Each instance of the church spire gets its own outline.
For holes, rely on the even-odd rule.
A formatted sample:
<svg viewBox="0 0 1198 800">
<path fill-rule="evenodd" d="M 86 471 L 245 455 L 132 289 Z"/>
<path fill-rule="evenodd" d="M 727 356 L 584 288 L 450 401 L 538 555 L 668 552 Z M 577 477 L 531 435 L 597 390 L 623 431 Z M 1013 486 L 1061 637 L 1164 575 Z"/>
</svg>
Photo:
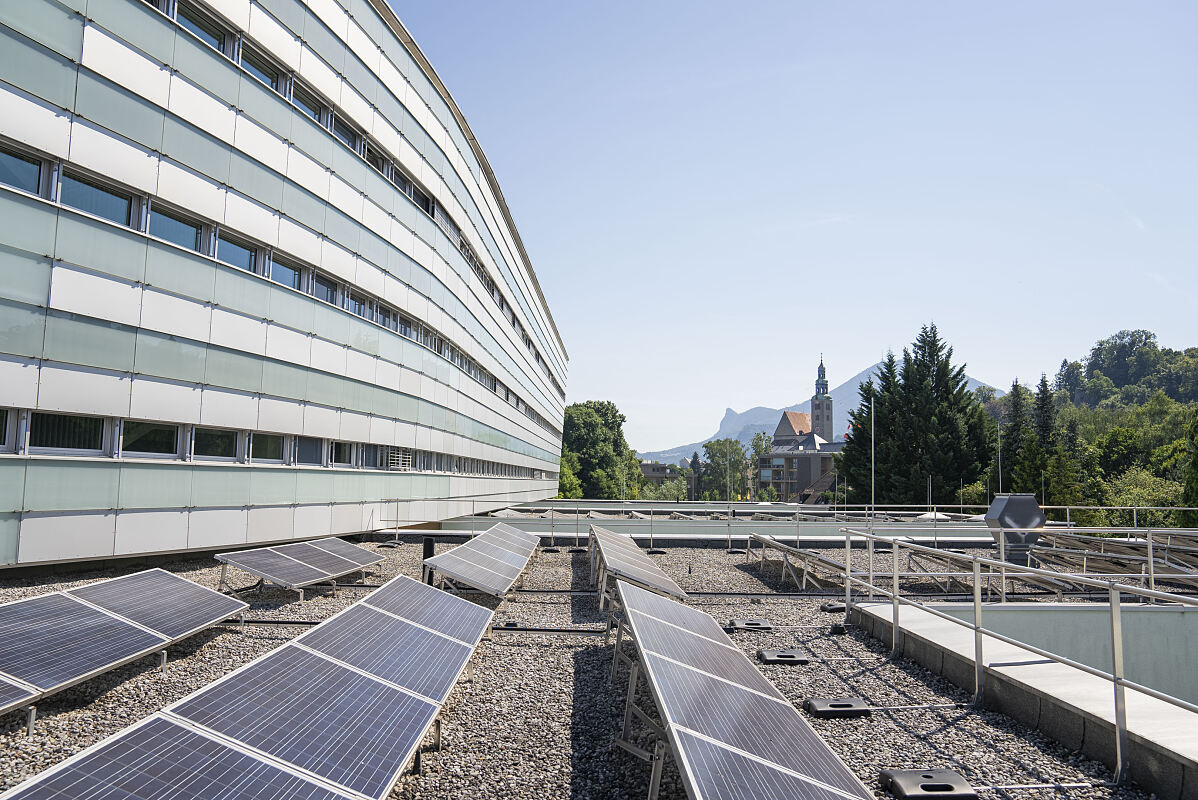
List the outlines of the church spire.
<svg viewBox="0 0 1198 800">
<path fill-rule="evenodd" d="M 828 383 L 826 377 L 826 372 L 821 353 L 820 362 L 818 369 L 816 385 L 816 396 L 823 396 L 828 394 Z"/>
</svg>

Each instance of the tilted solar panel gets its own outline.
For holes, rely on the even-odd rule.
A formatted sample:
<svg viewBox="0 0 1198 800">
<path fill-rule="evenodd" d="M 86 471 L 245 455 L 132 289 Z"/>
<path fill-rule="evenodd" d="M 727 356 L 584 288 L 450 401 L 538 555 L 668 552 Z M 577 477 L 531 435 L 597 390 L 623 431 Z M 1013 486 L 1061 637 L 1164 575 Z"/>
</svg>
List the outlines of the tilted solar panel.
<svg viewBox="0 0 1198 800">
<path fill-rule="evenodd" d="M 669 599 L 658 597 L 619 579 L 617 589 L 625 614 L 624 623 L 630 628 L 686 788 L 692 800 L 772 800 L 781 796 L 810 800 L 871 800 L 872 794 L 803 719 L 799 712 L 763 675 L 717 626 L 710 616 Z"/>
<path fill-rule="evenodd" d="M 687 598 L 685 591 L 658 566 L 630 537 L 617 534 L 597 526 L 591 526 L 593 554 L 597 553 L 602 579 L 599 589 L 601 597 L 607 593 L 606 578 L 613 576 L 621 578 L 655 592 L 679 598 Z"/>
<path fill-rule="evenodd" d="M 64 594 L 56 593 L 0 606 L 0 672 L 46 691 L 73 683 L 114 664 L 162 648 L 169 639 L 146 631 Z"/>
<path fill-rule="evenodd" d="M 404 618 L 424 627 L 437 630 L 449 637 L 473 646 L 477 643 L 490 625 L 493 612 L 462 598 L 448 594 L 433 587 L 405 576 L 401 576 L 389 582 L 364 598 L 361 603 Z"/>
<path fill-rule="evenodd" d="M 4 794 L 4 800 L 220 800 L 344 800 L 344 796 L 160 716 L 153 716 Z"/>
<path fill-rule="evenodd" d="M 173 639 L 195 632 L 245 610 L 248 606 L 243 602 L 160 569 L 153 569 L 69 590 L 67 593 Z"/>
<path fill-rule="evenodd" d="M 439 709 L 436 703 L 403 691 L 290 643 L 170 708 L 172 713 L 351 790 L 373 797 L 384 797 L 396 777 L 397 765 L 407 762 Z"/>
<path fill-rule="evenodd" d="M 361 604 L 357 604 L 346 611 L 299 638 L 297 643 L 438 702 L 444 701 L 471 653 L 472 646 L 418 626 L 411 622 Z"/>
<path fill-rule="evenodd" d="M 29 703 L 38 693 L 28 688 L 23 687 L 4 679 L 0 679 L 0 709 L 11 709 Z"/>
<path fill-rule="evenodd" d="M 500 523 L 459 546 L 424 560 L 424 566 L 454 581 L 493 595 L 501 597 L 508 593 L 526 567 L 535 546 L 533 535 L 521 532 Z"/>
<path fill-rule="evenodd" d="M 360 567 L 369 566 L 380 563 L 384 560 L 383 556 L 335 537 L 331 537 L 313 541 L 310 544 L 321 548 L 353 562 Z"/>
<path fill-rule="evenodd" d="M 272 584 L 298 591 L 305 587 L 316 583 L 331 582 L 337 578 L 383 561 L 383 557 L 339 539 L 330 537 L 312 542 L 301 542 L 254 549 L 219 553 L 214 557 L 220 562 L 240 568 Z M 222 573 L 222 586 L 226 584 Z"/>
</svg>

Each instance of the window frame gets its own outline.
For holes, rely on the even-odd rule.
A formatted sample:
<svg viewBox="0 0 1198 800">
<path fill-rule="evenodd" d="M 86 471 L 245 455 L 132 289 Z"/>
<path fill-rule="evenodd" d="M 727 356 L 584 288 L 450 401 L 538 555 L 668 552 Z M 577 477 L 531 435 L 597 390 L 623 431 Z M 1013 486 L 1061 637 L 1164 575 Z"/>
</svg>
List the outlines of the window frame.
<svg viewBox="0 0 1198 800">
<path fill-rule="evenodd" d="M 286 88 L 287 74 L 285 70 L 277 66 L 274 61 L 257 48 L 243 43 L 239 56 L 239 65 L 249 74 L 265 86 L 281 96 L 286 96 Z M 263 75 L 274 74 L 273 82 L 263 81 Z"/>
<path fill-rule="evenodd" d="M 82 414 L 71 414 L 47 411 L 31 410 L 27 426 L 27 452 L 32 455 L 91 457 L 100 457 L 111 455 L 112 445 L 112 424 L 110 418 L 96 415 Z M 77 417 L 100 420 L 101 424 L 100 449 L 84 448 L 72 448 L 36 445 L 32 444 L 33 426 L 33 416 L 40 414 L 50 416 Z"/>
<path fill-rule="evenodd" d="M 188 451 L 192 461 L 207 461 L 225 463 L 237 463 L 242 460 L 245 449 L 245 443 L 246 437 L 243 432 L 235 429 L 213 427 L 204 425 L 198 425 L 191 428 L 188 445 Z M 195 448 L 196 434 L 208 430 L 234 433 L 234 456 L 220 456 L 196 453 Z"/>
<path fill-rule="evenodd" d="M 262 275 L 265 261 L 263 248 L 235 233 L 230 234 L 223 230 L 217 229 L 214 236 L 213 249 L 211 254 L 214 259 L 227 266 L 257 275 Z M 225 260 L 220 257 L 220 245 L 222 241 L 245 250 L 251 254 L 251 264 L 249 269 Z"/>
<path fill-rule="evenodd" d="M 37 178 L 33 190 L 5 182 L 0 182 L 1 185 L 10 190 L 22 192 L 33 195 L 44 196 L 47 182 L 48 162 L 43 158 L 19 148 L 11 146 L 7 141 L 0 141 L 0 152 L 8 155 L 18 160 L 32 164 L 37 167 Z"/>
<path fill-rule="evenodd" d="M 184 212 L 179 212 L 170 206 L 151 199 L 147 203 L 146 226 L 145 233 L 155 240 L 208 256 L 211 225 L 202 220 L 195 219 L 194 223 L 197 229 L 197 240 L 196 247 L 190 248 L 173 241 L 154 234 L 150 229 L 155 215 L 161 215 L 185 225 L 192 225 L 192 219 Z"/>
<path fill-rule="evenodd" d="M 175 0 L 174 17 L 177 25 L 204 44 L 233 61 L 239 49 L 239 37 L 237 32 L 197 4 L 188 0 Z M 219 33 L 221 38 L 220 46 L 216 46 L 196 32 L 195 28 L 215 38 L 215 33 Z"/>
<path fill-rule="evenodd" d="M 145 202 L 142 196 L 133 191 L 114 187 L 113 183 L 93 176 L 72 166 L 68 168 L 65 164 L 58 171 L 54 199 L 57 204 L 78 213 L 116 225 L 140 231 L 144 227 L 141 223 Z M 71 204 L 63 200 L 63 191 L 67 179 L 114 196 L 127 198 L 129 204 L 127 221 L 123 223 Z"/>
<path fill-rule="evenodd" d="M 288 464 L 289 439 L 293 438 L 283 434 L 255 431 L 250 431 L 246 449 L 246 462 L 253 464 L 263 464 L 284 465 Z M 280 457 L 276 459 L 255 457 L 253 453 L 253 442 L 258 437 L 266 437 L 277 438 L 281 439 Z"/>
<path fill-rule="evenodd" d="M 145 420 L 127 419 L 120 419 L 119 424 L 119 459 L 173 460 L 180 460 L 184 436 L 183 425 L 175 423 Z M 170 427 L 175 429 L 175 444 L 174 451 L 169 453 L 162 453 L 142 451 L 129 451 L 126 445 L 126 430 L 131 423 L 135 425 L 140 424 L 162 427 Z"/>
</svg>

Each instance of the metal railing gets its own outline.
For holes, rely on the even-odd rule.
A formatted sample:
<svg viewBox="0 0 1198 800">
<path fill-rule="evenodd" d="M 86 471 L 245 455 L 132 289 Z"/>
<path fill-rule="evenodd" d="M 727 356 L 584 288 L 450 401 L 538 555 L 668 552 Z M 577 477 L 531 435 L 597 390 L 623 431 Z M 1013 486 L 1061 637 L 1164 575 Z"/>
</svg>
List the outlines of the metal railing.
<svg viewBox="0 0 1198 800">
<path fill-rule="evenodd" d="M 983 642 L 986 637 L 1022 648 L 1035 654 L 1111 682 L 1114 695 L 1115 741 L 1115 779 L 1118 783 L 1126 777 L 1128 751 L 1125 690 L 1129 688 L 1188 711 L 1198 713 L 1198 706 L 1126 678 L 1124 671 L 1124 651 L 1122 631 L 1121 595 L 1126 594 L 1198 608 L 1198 599 L 1191 597 L 1082 576 L 1023 566 L 979 556 L 967 556 L 972 564 L 972 623 L 929 606 L 926 602 L 901 596 L 899 556 L 901 550 L 935 553 L 935 548 L 877 535 L 871 532 L 845 528 L 844 572 L 846 623 L 853 606 L 852 592 L 855 585 L 890 599 L 892 606 L 891 651 L 897 656 L 899 644 L 899 609 L 903 604 L 916 607 L 937 617 L 972 630 L 974 638 L 974 703 L 981 705 L 984 695 L 985 664 Z M 982 624 L 982 567 L 1015 579 L 1021 574 L 1057 579 L 1105 590 L 1109 600 L 1108 612 L 1112 646 L 1111 672 L 1107 672 L 986 628 Z M 892 555 L 891 590 L 873 585 L 873 564 L 871 559 L 868 580 L 861 577 L 864 573 L 852 566 L 851 557 L 853 539 L 889 543 Z M 999 536 L 1000 547 L 1005 537 Z"/>
</svg>

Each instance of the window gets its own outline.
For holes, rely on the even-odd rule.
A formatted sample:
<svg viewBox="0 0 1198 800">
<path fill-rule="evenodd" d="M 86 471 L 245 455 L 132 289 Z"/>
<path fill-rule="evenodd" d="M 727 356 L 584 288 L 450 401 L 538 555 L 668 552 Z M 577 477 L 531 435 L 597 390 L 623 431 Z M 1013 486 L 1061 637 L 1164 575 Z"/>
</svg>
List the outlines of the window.
<svg viewBox="0 0 1198 800">
<path fill-rule="evenodd" d="M 237 431 L 227 430 L 197 428 L 194 432 L 194 439 L 193 452 L 196 457 L 234 459 L 237 455 Z"/>
<path fill-rule="evenodd" d="M 391 171 L 392 173 L 390 179 L 396 186 L 399 190 L 405 194 L 410 194 L 412 187 L 411 182 L 397 169 Z"/>
<path fill-rule="evenodd" d="M 366 160 L 377 170 L 385 176 L 387 173 L 387 168 L 390 162 L 376 149 L 368 144 L 366 148 Z"/>
<path fill-rule="evenodd" d="M 9 414 L 8 410 L 0 409 L 0 449 L 10 449 L 11 447 L 8 441 L 8 424 Z"/>
<path fill-rule="evenodd" d="M 7 150 L 0 149 L 0 182 L 31 193 L 38 193 L 40 184 L 41 166 L 40 162 Z"/>
<path fill-rule="evenodd" d="M 418 206 L 428 214 L 433 215 L 433 204 L 431 198 L 421 190 L 413 187 L 412 196 Z"/>
<path fill-rule="evenodd" d="M 130 195 L 104 187 L 87 179 L 64 172 L 60 182 L 61 192 L 60 199 L 63 204 L 122 225 L 130 225 L 133 203 Z"/>
<path fill-rule="evenodd" d="M 334 441 L 330 443 L 330 463 L 338 465 L 348 465 L 352 463 L 352 445 L 348 442 Z"/>
<path fill-rule="evenodd" d="M 225 263 L 245 270 L 250 272 L 254 272 L 257 252 L 252 249 L 228 239 L 222 234 L 218 239 L 216 258 Z"/>
<path fill-rule="evenodd" d="M 176 455 L 178 451 L 178 427 L 174 425 L 166 425 L 146 422 L 126 421 L 123 426 L 123 435 L 122 452 L 127 453 L 161 455 Z"/>
<path fill-rule="evenodd" d="M 338 118 L 334 118 L 332 128 L 333 134 L 350 148 L 356 151 L 358 146 L 358 134 L 348 125 Z"/>
<path fill-rule="evenodd" d="M 292 267 L 284 263 L 277 261 L 273 261 L 271 265 L 271 277 L 274 281 L 294 289 L 300 290 L 302 286 L 302 271 L 298 268 Z"/>
<path fill-rule="evenodd" d="M 292 96 L 294 105 L 318 123 L 322 122 L 322 113 L 324 106 L 315 96 L 298 86 L 294 86 Z"/>
<path fill-rule="evenodd" d="M 322 440 L 310 437 L 296 437 L 296 463 L 306 465 L 316 465 L 318 466 L 322 464 Z"/>
<path fill-rule="evenodd" d="M 250 456 L 252 460 L 261 461 L 271 461 L 282 462 L 283 454 L 284 437 L 280 435 L 275 435 L 252 433 L 251 438 Z"/>
<path fill-rule="evenodd" d="M 337 294 L 337 284 L 320 276 L 315 276 L 313 280 L 313 294 L 316 298 L 335 305 Z"/>
<path fill-rule="evenodd" d="M 30 415 L 30 447 L 43 448 L 98 451 L 103 449 L 104 422 L 102 418 L 43 413 L 35 412 Z"/>
<path fill-rule="evenodd" d="M 253 76 L 276 92 L 280 90 L 280 71 L 272 65 L 269 61 L 250 50 L 243 48 L 241 62 L 242 66 Z"/>
<path fill-rule="evenodd" d="M 224 30 L 191 4 L 182 0 L 178 3 L 177 22 L 207 44 L 222 53 L 226 53 L 226 46 L 231 37 Z"/>
<path fill-rule="evenodd" d="M 202 224 L 187 221 L 169 212 L 155 208 L 150 217 L 148 231 L 151 235 L 189 249 L 200 251 L 202 243 Z"/>
<path fill-rule="evenodd" d="M 365 299 L 354 293 L 346 292 L 345 296 L 346 300 L 345 307 L 352 313 L 361 317 L 368 318 L 368 305 Z"/>
</svg>

